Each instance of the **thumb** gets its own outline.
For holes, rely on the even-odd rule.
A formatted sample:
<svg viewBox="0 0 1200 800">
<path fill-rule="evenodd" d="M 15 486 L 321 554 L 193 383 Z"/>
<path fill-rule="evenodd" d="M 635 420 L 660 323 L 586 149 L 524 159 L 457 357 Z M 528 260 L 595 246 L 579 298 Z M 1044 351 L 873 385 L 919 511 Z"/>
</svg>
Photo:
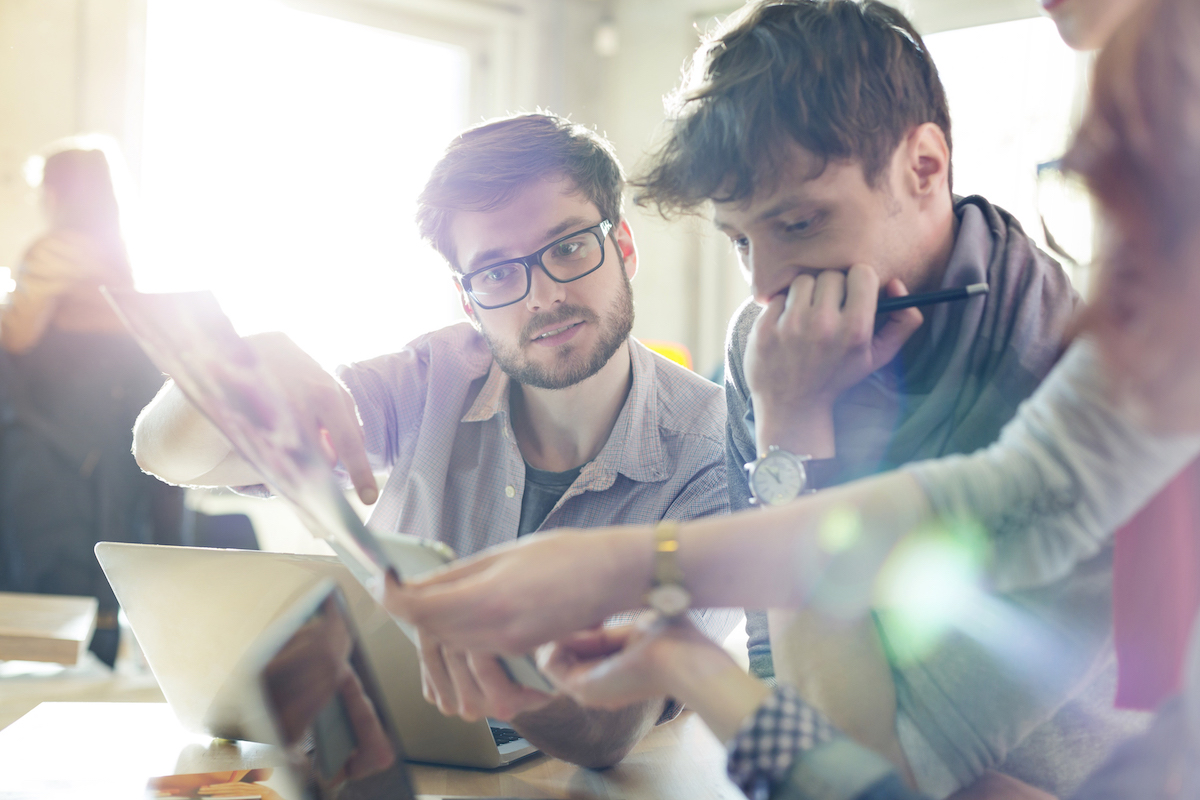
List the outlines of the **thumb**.
<svg viewBox="0 0 1200 800">
<path fill-rule="evenodd" d="M 873 369 L 877 369 L 895 358 L 902 346 L 921 325 L 924 321 L 923 314 L 915 306 L 890 313 L 886 321 L 876 332 L 872 341 L 872 353 Z M 902 297 L 909 293 L 904 283 L 899 278 L 894 278 L 886 286 L 887 297 Z"/>
</svg>

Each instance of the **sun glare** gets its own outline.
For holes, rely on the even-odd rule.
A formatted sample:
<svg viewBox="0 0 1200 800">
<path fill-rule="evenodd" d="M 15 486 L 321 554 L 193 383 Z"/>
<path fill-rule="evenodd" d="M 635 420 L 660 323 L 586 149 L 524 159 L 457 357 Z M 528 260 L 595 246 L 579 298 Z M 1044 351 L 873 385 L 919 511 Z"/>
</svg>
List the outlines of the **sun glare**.
<svg viewBox="0 0 1200 800">
<path fill-rule="evenodd" d="M 413 219 L 416 196 L 445 145 L 466 123 L 469 56 L 462 48 L 295 10 L 270 0 L 151 0 L 149 5 L 140 214 L 131 240 L 139 287 L 145 291 L 213 290 L 241 334 L 282 329 L 325 366 L 395 350 L 423 332 L 460 318 L 446 266 L 417 236 Z"/>
</svg>

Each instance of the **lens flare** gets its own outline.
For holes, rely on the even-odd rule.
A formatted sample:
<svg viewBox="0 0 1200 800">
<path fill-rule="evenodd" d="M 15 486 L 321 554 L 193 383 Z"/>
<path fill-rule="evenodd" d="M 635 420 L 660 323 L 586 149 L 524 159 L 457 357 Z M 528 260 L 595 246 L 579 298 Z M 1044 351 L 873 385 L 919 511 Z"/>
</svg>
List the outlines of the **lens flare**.
<svg viewBox="0 0 1200 800">
<path fill-rule="evenodd" d="M 965 616 L 975 607 L 982 595 L 983 564 L 987 551 L 982 529 L 970 524 L 961 524 L 951 527 L 939 527 L 921 532 L 903 542 L 894 552 L 881 572 L 876 587 L 876 607 L 886 614 L 893 630 L 892 637 L 904 640 L 904 651 L 918 658 L 928 653 L 948 630 L 968 622 Z"/>
<path fill-rule="evenodd" d="M 821 521 L 818 530 L 818 539 L 822 548 L 827 552 L 832 554 L 842 552 L 853 546 L 860 538 L 862 531 L 862 516 L 856 508 L 845 506 L 832 508 Z"/>
</svg>

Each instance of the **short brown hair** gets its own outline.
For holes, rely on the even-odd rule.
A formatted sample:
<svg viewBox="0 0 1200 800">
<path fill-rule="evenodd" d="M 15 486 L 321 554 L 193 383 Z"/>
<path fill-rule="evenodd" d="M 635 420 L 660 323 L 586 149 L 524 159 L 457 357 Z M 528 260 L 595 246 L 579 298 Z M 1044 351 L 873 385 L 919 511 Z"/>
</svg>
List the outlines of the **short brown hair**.
<svg viewBox="0 0 1200 800">
<path fill-rule="evenodd" d="M 421 235 L 458 271 L 459 267 L 449 231 L 455 211 L 487 212 L 509 203 L 519 191 L 537 180 L 560 177 L 571 181 L 614 226 L 621 220 L 624 175 L 611 144 L 595 131 L 552 114 L 520 114 L 487 122 L 456 136 L 436 166 L 418 200 L 417 223 Z"/>
<path fill-rule="evenodd" d="M 654 204 L 663 213 L 692 210 L 710 198 L 721 202 L 743 200 L 778 173 L 788 142 L 792 140 L 821 160 L 821 170 L 829 160 L 860 160 L 868 184 L 873 186 L 902 139 L 913 127 L 928 122 L 938 124 L 950 145 L 950 120 L 946 97 L 935 66 L 920 36 L 900 11 L 874 0 L 762 0 L 742 7 L 702 42 L 681 87 L 671 96 L 669 138 L 654 155 L 645 174 L 631 183 L 640 188 L 634 198 L 639 205 Z"/>
</svg>

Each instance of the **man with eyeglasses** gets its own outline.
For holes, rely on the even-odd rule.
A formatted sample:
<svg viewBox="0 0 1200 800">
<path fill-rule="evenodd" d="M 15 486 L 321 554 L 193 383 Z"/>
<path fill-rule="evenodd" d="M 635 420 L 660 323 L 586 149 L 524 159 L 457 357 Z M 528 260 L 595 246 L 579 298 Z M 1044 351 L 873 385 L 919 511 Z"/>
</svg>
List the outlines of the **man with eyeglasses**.
<svg viewBox="0 0 1200 800">
<path fill-rule="evenodd" d="M 364 502 L 374 504 L 371 527 L 438 538 L 463 557 L 541 529 L 654 523 L 729 512 L 724 455 L 725 408 L 722 388 L 652 353 L 630 336 L 634 313 L 631 280 L 639 265 L 630 225 L 621 217 L 623 174 L 609 144 L 594 132 L 551 115 L 531 114 L 502 119 L 468 130 L 453 141 L 419 197 L 417 221 L 422 234 L 449 262 L 468 321 L 419 337 L 401 352 L 340 368 L 337 381 L 280 333 L 248 338 L 337 457 Z M 592 709 L 512 683 L 493 656 L 477 656 L 425 638 L 420 645 L 426 697 L 447 714 L 505 719 L 546 753 L 586 766 L 601 768 L 618 762 L 655 722 L 677 711 L 665 698 L 613 711 Z M 134 451 L 141 467 L 175 484 L 243 486 L 261 480 L 170 383 L 137 420 Z M 741 618 L 741 611 L 711 610 L 693 614 L 699 627 L 720 642 Z M 380 494 L 372 473 L 387 471 L 388 478 Z"/>
</svg>

